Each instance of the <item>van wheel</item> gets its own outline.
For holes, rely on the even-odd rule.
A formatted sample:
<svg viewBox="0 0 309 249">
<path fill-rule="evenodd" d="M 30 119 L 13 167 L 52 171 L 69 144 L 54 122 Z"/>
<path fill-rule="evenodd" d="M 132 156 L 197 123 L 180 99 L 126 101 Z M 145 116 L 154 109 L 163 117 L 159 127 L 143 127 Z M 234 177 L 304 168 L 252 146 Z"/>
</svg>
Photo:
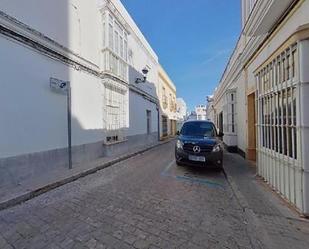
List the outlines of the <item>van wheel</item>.
<svg viewBox="0 0 309 249">
<path fill-rule="evenodd" d="M 176 165 L 178 166 L 182 166 L 184 165 L 180 162 L 176 160 Z"/>
</svg>

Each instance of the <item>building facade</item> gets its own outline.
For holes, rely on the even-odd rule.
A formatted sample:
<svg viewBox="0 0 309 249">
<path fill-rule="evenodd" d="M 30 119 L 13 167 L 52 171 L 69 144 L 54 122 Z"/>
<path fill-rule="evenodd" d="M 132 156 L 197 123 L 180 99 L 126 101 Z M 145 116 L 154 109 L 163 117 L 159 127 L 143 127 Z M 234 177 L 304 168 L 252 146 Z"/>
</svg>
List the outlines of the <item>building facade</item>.
<svg viewBox="0 0 309 249">
<path fill-rule="evenodd" d="M 197 120 L 206 120 L 206 105 L 199 105 L 195 107 L 195 111 L 197 118 Z"/>
<path fill-rule="evenodd" d="M 309 215 L 309 145 L 308 140 L 309 132 L 308 128 L 309 122 L 308 113 L 305 109 L 308 103 L 307 97 L 309 93 L 309 69 L 309 0 L 286 0 L 274 1 L 258 0 L 254 1 L 242 0 L 242 32 L 214 94 L 213 106 L 215 115 L 214 120 L 218 126 L 222 128 L 225 135 L 224 142 L 229 146 L 236 148 L 250 160 L 257 160 L 257 171 L 275 190 L 303 213 Z"/>
<path fill-rule="evenodd" d="M 177 114 L 177 120 L 181 121 L 185 121 L 187 117 L 187 107 L 186 103 L 183 98 L 177 98 L 176 100 L 177 112 L 176 110 Z"/>
<path fill-rule="evenodd" d="M 157 93 L 159 97 L 160 101 L 160 139 L 164 139 L 171 136 L 175 136 L 177 130 L 176 125 L 177 115 L 176 111 L 177 107 L 176 98 L 176 88 L 174 84 L 164 69 L 160 65 L 158 74 L 159 80 L 159 84 L 157 89 Z"/>
<path fill-rule="evenodd" d="M 188 114 L 187 119 L 188 121 L 192 121 L 197 120 L 197 115 L 195 111 L 192 111 Z"/>
<path fill-rule="evenodd" d="M 216 117 L 216 115 L 213 103 L 214 101 L 214 96 L 212 95 L 210 95 L 206 97 L 206 119 L 210 121 L 214 121 Z"/>
<path fill-rule="evenodd" d="M 123 153 L 138 147 L 156 143 L 159 135 L 159 114 L 160 108 L 157 93 L 159 63 L 157 56 L 141 32 L 119 0 L 90 0 L 20 1 L 13 0 L 1 3 L 0 18 L 1 83 L 0 100 L 1 119 L 0 126 L 0 178 L 1 186 L 19 183 L 26 179 L 38 177 L 60 167 L 68 167 L 69 137 L 71 137 L 71 148 L 73 164 L 92 160 L 100 157 Z"/>
</svg>

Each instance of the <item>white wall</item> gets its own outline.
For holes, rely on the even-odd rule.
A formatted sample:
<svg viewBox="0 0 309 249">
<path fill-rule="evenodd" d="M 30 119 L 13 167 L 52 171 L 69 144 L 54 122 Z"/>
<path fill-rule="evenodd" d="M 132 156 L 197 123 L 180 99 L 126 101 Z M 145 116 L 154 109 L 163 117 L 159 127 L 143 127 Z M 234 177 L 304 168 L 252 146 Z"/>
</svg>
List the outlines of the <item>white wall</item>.
<svg viewBox="0 0 309 249">
<path fill-rule="evenodd" d="M 176 111 L 172 111 L 170 110 L 171 106 L 171 95 L 174 104 L 176 104 L 176 95 L 175 93 L 176 89 L 174 86 L 172 91 L 170 84 L 174 84 L 171 81 L 168 85 L 160 75 L 159 74 L 158 80 L 157 93 L 160 100 L 161 115 L 167 116 L 169 120 L 176 120 L 177 118 L 177 116 Z M 163 94 L 164 96 L 163 90 L 163 86 L 165 89 L 165 95 L 167 99 L 167 106 L 164 110 L 163 103 Z M 174 102 L 175 99 L 175 103 Z"/>
<path fill-rule="evenodd" d="M 247 140 L 247 132 L 248 128 L 247 123 L 248 116 L 247 111 L 247 106 L 246 85 L 245 76 L 244 71 L 235 83 L 235 87 L 237 87 L 236 94 L 236 120 L 237 140 L 237 144 L 238 148 L 242 150 L 244 152 L 246 152 L 247 148 L 248 141 Z"/>
<path fill-rule="evenodd" d="M 255 88 L 255 81 L 254 72 L 263 62 L 267 60 L 267 59 L 281 44 L 285 42 L 287 38 L 291 35 L 300 27 L 304 25 L 309 23 L 309 14 L 308 16 L 309 8 L 309 1 L 305 1 L 301 6 L 285 24 L 276 34 L 275 38 L 271 40 L 265 48 L 255 59 L 248 67 L 248 88 L 250 89 Z"/>
<path fill-rule="evenodd" d="M 129 50 L 131 50 L 131 56 L 129 56 L 129 82 L 139 88 L 151 95 L 157 98 L 156 89 L 158 82 L 158 62 L 156 58 L 152 57 L 142 48 L 140 44 L 133 35 L 129 35 L 128 38 Z M 146 66 L 149 70 L 147 77 L 147 83 L 142 83 L 136 84 L 135 82 L 136 78 L 142 78 L 143 76 L 141 72 Z"/>
<path fill-rule="evenodd" d="M 152 119 L 151 128 L 151 132 L 157 132 L 157 125 L 158 127 L 157 118 L 157 114 L 156 105 L 153 103 L 146 100 L 141 96 L 137 94 L 130 90 L 129 97 L 130 114 L 129 121 L 129 125 L 128 136 L 132 136 L 136 135 L 145 134 L 147 133 L 147 119 L 146 110 L 150 110 L 151 112 L 151 121 Z"/>
<path fill-rule="evenodd" d="M 1 76 L 0 107 L 1 118 L 0 127 L 0 158 L 35 152 L 43 151 L 58 148 L 62 148 L 67 146 L 67 121 L 66 96 L 52 92 L 49 87 L 49 80 L 51 76 L 62 80 L 69 80 L 72 84 L 72 111 L 73 145 L 95 142 L 101 140 L 102 118 L 102 105 L 100 93 L 100 80 L 90 75 L 83 72 L 74 70 L 59 62 L 51 59 L 25 47 L 0 37 L 0 52 Z"/>
<path fill-rule="evenodd" d="M 177 101 L 177 108 L 178 112 L 177 113 L 178 119 L 182 119 L 186 117 L 187 113 L 187 106 L 185 102 L 182 98 L 177 98 L 176 103 Z"/>
<path fill-rule="evenodd" d="M 34 29 L 40 32 L 59 43 L 63 46 L 69 48 L 70 50 L 95 64 L 99 64 L 100 24 L 100 17 L 97 5 L 96 0 L 51 0 L 27 0 L 23 1 L 17 0 L 0 0 L 1 10 Z"/>
<path fill-rule="evenodd" d="M 155 99 L 158 99 L 156 88 L 158 85 L 158 58 L 138 28 L 121 3 L 117 0 L 112 1 L 125 19 L 134 33 L 131 33 L 128 37 L 128 44 L 129 54 L 128 58 L 129 68 L 129 84 L 133 85 Z M 151 126 L 152 132 L 156 132 L 158 126 L 156 105 L 130 89 L 129 96 L 129 123 L 128 136 L 138 135 L 147 133 L 147 121 L 146 110 L 150 110 L 152 115 L 152 124 Z M 149 70 L 146 82 L 137 84 L 135 82 L 136 78 L 142 78 L 143 76 L 141 72 L 146 66 Z"/>
<path fill-rule="evenodd" d="M 236 65 L 238 56 L 242 52 L 244 51 L 244 44 L 255 38 L 246 39 L 242 36 L 237 46 L 224 74 L 217 91 L 215 94 L 215 106 L 217 114 L 219 113 L 222 107 L 224 94 L 225 91 L 232 88 L 237 88 L 237 140 L 237 146 L 245 152 L 247 149 L 247 94 L 248 94 L 255 90 L 255 80 L 254 71 L 275 51 L 279 48 L 282 43 L 301 26 L 309 22 L 308 9 L 309 11 L 309 1 L 305 1 L 301 6 L 294 14 L 276 34 L 276 37 L 270 41 L 254 60 L 248 66 L 246 74 L 243 70 L 240 76 L 236 75 L 233 67 Z M 249 46 L 243 54 L 248 53 Z"/>
<path fill-rule="evenodd" d="M 19 44 L 0 36 L 0 72 L 1 76 L 0 107 L 1 118 L 0 127 L 0 158 L 67 147 L 67 113 L 66 96 L 52 92 L 49 87 L 49 79 L 52 77 L 71 82 L 72 88 L 72 139 L 73 145 L 78 145 L 102 141 L 104 137 L 103 116 L 103 88 L 100 79 L 81 70 L 76 70 L 59 61 L 50 58 L 24 45 Z M 101 19 L 97 1 L 93 0 L 86 1 L 80 0 L 29 0 L 25 1 L 9 0 L 1 0 L 1 10 L 54 40 L 78 54 L 85 63 L 99 69 L 101 42 Z M 129 48 L 133 52 L 129 62 L 131 66 L 130 75 L 130 83 L 139 88 L 151 96 L 157 98 L 155 87 L 158 83 L 158 58 L 131 18 L 119 1 L 114 0 L 131 28 L 137 33 L 129 35 Z M 151 110 L 152 116 L 152 132 L 157 132 L 157 112 L 155 104 L 130 91 L 129 110 L 129 127 L 128 135 L 146 134 L 147 130 L 146 110 Z M 146 65 L 150 68 L 147 78 L 147 83 L 136 85 L 135 80 Z"/>
<path fill-rule="evenodd" d="M 122 18 L 123 17 L 130 27 L 135 35 L 138 37 L 145 48 L 150 54 L 151 57 L 155 58 L 156 61 L 158 61 L 158 57 L 151 47 L 139 28 L 132 18 L 123 5 L 120 0 L 111 0 L 112 3 L 121 14 Z M 100 6 L 106 1 L 104 0 L 97 0 L 97 5 Z"/>
<path fill-rule="evenodd" d="M 129 83 L 151 96 L 155 99 L 159 99 L 156 93 L 156 88 L 158 84 L 158 65 L 154 58 L 149 58 L 149 54 L 141 48 L 139 43 L 138 43 L 131 34 L 128 38 L 129 48 L 132 52 L 132 58 L 129 57 Z M 143 134 L 147 134 L 147 125 L 146 110 L 150 110 L 152 115 L 152 132 L 157 131 L 157 115 L 156 104 L 151 102 L 147 100 L 137 93 L 130 90 L 129 95 L 129 125 L 128 136 Z M 140 73 L 145 66 L 149 66 L 149 72 L 147 75 L 147 79 L 146 83 L 142 83 L 136 84 L 135 82 L 136 78 L 141 78 L 142 74 Z"/>
</svg>

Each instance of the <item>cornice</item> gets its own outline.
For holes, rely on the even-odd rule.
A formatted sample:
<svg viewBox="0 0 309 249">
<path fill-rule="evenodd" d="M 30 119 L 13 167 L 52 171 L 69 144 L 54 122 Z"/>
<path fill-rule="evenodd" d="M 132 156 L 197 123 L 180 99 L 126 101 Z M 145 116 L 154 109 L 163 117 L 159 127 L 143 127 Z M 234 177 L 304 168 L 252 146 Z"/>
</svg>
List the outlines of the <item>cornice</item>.
<svg viewBox="0 0 309 249">
<path fill-rule="evenodd" d="M 244 34 L 250 35 L 254 34 L 257 29 L 259 25 L 262 21 L 265 16 L 272 5 L 274 1 L 275 0 L 258 0 L 254 6 L 254 7 L 248 18 L 244 28 L 243 31 Z"/>
<path fill-rule="evenodd" d="M 40 32 L 21 22 L 15 18 L 1 11 L 0 12 L 0 26 L 1 26 L 29 40 L 39 44 L 47 48 L 52 51 L 55 51 L 56 53 L 68 58 L 86 67 L 90 67 L 93 70 L 98 70 L 99 66 L 92 62 L 78 55 L 68 48 L 62 45 Z"/>
<path fill-rule="evenodd" d="M 141 89 L 131 84 L 129 84 L 129 89 L 134 92 L 135 92 L 151 102 L 156 104 L 157 106 L 159 103 L 159 102 L 158 98 L 157 98 L 153 96 Z"/>
<path fill-rule="evenodd" d="M 255 5 L 250 14 L 243 30 L 243 33 L 250 36 L 257 36 L 265 34 L 272 32 L 272 28 L 280 19 L 285 12 L 289 12 L 291 8 L 301 0 L 258 0 Z"/>
<path fill-rule="evenodd" d="M 176 88 L 174 84 L 173 85 L 172 80 L 171 82 L 168 76 L 168 78 L 166 77 L 167 75 L 162 74 L 162 71 L 161 73 L 159 69 L 159 78 L 163 81 L 165 86 L 167 86 L 170 90 L 176 94 Z"/>
</svg>

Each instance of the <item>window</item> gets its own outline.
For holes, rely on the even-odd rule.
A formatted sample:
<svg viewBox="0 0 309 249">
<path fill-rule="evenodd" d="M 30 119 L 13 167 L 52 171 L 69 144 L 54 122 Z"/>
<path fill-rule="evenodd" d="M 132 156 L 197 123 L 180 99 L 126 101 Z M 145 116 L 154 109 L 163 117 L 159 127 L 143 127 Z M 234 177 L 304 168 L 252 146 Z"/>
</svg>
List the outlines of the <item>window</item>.
<svg viewBox="0 0 309 249">
<path fill-rule="evenodd" d="M 127 40 L 124 40 L 124 52 L 123 50 L 124 54 L 124 60 L 127 61 L 128 59 L 128 49 Z"/>
<path fill-rule="evenodd" d="M 225 99 L 224 111 L 225 121 L 223 129 L 224 127 L 224 132 L 227 133 L 235 133 L 236 131 L 236 91 L 234 90 L 229 90 L 226 94 Z"/>
<path fill-rule="evenodd" d="M 123 39 L 124 38 L 120 37 L 120 57 L 124 59 L 124 53 L 123 49 L 124 49 Z"/>
<path fill-rule="evenodd" d="M 117 55 L 119 55 L 119 36 L 117 31 L 115 31 L 114 34 L 115 40 L 115 44 L 114 42 L 115 46 L 115 50 L 114 50 Z"/>
<path fill-rule="evenodd" d="M 104 21 L 103 25 L 102 40 L 103 44 L 103 48 L 105 48 L 106 44 L 106 35 L 105 30 L 106 32 L 106 25 Z"/>
<path fill-rule="evenodd" d="M 168 136 L 168 118 L 166 116 L 162 116 L 162 136 L 164 137 Z"/>
<path fill-rule="evenodd" d="M 264 148 L 294 159 L 297 159 L 297 133 L 296 122 L 297 118 L 296 105 L 296 72 L 296 46 L 294 45 L 287 49 L 276 58 L 256 75 L 258 90 L 258 97 L 257 102 L 259 107 L 258 120 L 259 143 L 260 147 Z M 265 69 L 272 65 L 275 65 L 275 70 L 268 71 Z M 266 70 L 268 77 L 267 79 L 264 74 Z M 270 78 L 270 82 L 266 81 Z M 262 87 L 267 85 L 270 87 Z"/>
<path fill-rule="evenodd" d="M 104 49 L 102 63 L 103 61 L 103 69 L 125 81 L 128 81 L 128 66 L 127 62 L 128 58 L 127 59 L 128 49 L 128 36 L 124 29 L 110 13 L 108 16 L 108 23 L 107 27 L 103 21 L 103 47 Z M 104 44 L 109 44 L 106 50 Z M 105 33 L 108 37 L 108 41 L 106 41 Z M 104 21 L 104 14 L 103 19 Z"/>
<path fill-rule="evenodd" d="M 127 104 L 126 97 L 126 89 L 118 83 L 114 82 L 105 82 L 104 85 L 105 86 L 104 93 L 104 106 L 105 110 L 103 110 L 104 116 L 104 122 L 106 130 L 106 142 L 109 143 L 120 141 L 125 139 L 125 132 L 127 116 L 126 108 Z"/>
<path fill-rule="evenodd" d="M 162 99 L 163 109 L 166 109 L 168 106 L 168 102 L 166 94 L 166 90 L 163 86 L 162 91 Z"/>
<path fill-rule="evenodd" d="M 186 122 L 188 123 L 184 123 L 182 128 L 181 130 L 181 134 L 187 136 L 196 136 L 211 137 L 215 137 L 216 135 L 216 130 L 213 124 L 208 122 Z"/>
<path fill-rule="evenodd" d="M 169 108 L 172 113 L 173 110 L 173 101 L 172 94 L 170 94 L 169 97 Z"/>
<path fill-rule="evenodd" d="M 113 36 L 113 28 L 112 24 L 109 24 L 109 47 L 112 51 L 114 48 L 113 43 L 114 45 Z"/>
<path fill-rule="evenodd" d="M 218 115 L 218 122 L 217 120 L 219 131 L 222 131 L 223 133 L 223 112 L 220 112 Z"/>
</svg>

